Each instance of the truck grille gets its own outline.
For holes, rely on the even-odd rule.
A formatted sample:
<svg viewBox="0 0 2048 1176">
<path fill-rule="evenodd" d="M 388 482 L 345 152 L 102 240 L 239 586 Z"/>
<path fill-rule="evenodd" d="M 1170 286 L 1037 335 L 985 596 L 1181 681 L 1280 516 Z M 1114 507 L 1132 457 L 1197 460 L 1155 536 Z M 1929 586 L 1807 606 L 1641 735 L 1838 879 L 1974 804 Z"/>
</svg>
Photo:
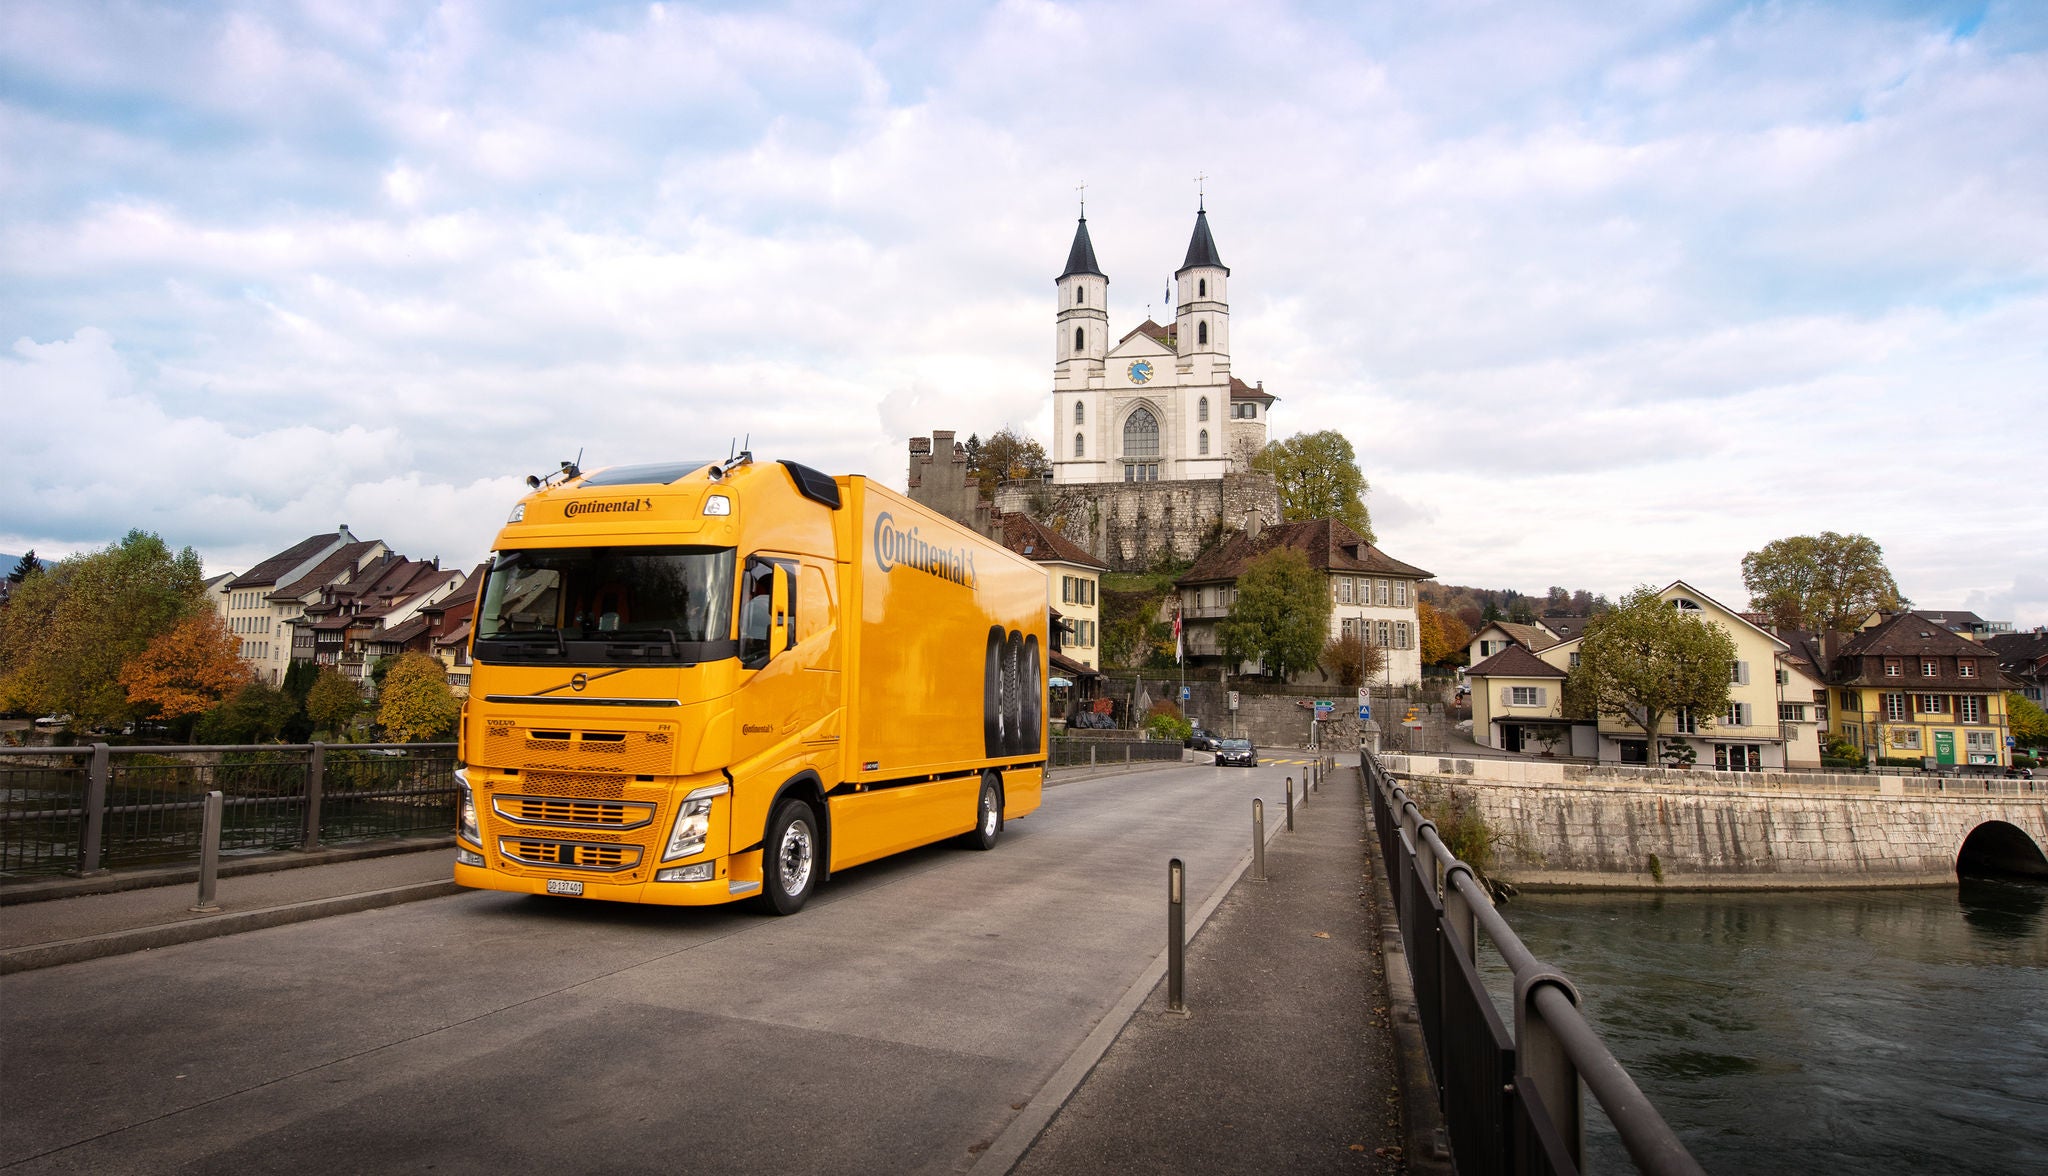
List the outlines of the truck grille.
<svg viewBox="0 0 2048 1176">
<path fill-rule="evenodd" d="M 599 844 L 506 837 L 499 840 L 499 852 L 504 858 L 524 865 L 603 872 L 623 871 L 638 865 L 642 854 L 642 847 L 631 845 Z"/>
<path fill-rule="evenodd" d="M 602 799 L 576 799 L 554 796 L 502 795 L 492 798 L 492 806 L 496 814 L 516 824 L 615 829 L 619 830 L 640 828 L 653 821 L 655 806 L 651 803 Z"/>
<path fill-rule="evenodd" d="M 529 769 L 626 774 L 663 774 L 673 771 L 674 743 L 669 733 L 634 731 L 607 731 L 517 726 L 509 721 L 494 720 L 486 727 L 485 754 L 494 763 L 524 763 Z"/>
</svg>

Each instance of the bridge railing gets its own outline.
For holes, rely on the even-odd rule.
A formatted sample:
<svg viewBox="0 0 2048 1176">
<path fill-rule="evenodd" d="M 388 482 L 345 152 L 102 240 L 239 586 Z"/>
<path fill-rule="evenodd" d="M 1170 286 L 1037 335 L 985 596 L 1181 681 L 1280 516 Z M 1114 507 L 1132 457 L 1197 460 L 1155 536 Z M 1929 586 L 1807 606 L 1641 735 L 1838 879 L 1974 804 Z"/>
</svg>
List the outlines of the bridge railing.
<svg viewBox="0 0 2048 1176">
<path fill-rule="evenodd" d="M 1702 1169 L 1598 1036 L 1578 1007 L 1578 992 L 1566 977 L 1535 958 L 1500 915 L 1471 868 L 1447 849 L 1433 824 L 1369 751 L 1361 754 L 1426 1044 L 1457 1170 L 1465 1174 L 1577 1174 L 1585 1159 L 1583 1091 L 1591 1091 L 1640 1171 L 1656 1174 L 1702 1174 Z M 1477 935 L 1483 931 L 1513 973 L 1514 1026 L 1504 1024 L 1477 970 Z"/>
<path fill-rule="evenodd" d="M 1182 746 L 1177 742 L 1166 740 L 1053 738 L 1048 767 L 1082 769 L 1151 761 L 1178 761 L 1182 759 Z"/>
<path fill-rule="evenodd" d="M 455 743 L 265 745 L 0 749 L 0 882 L 60 874 L 92 874 L 108 868 L 187 863 L 198 860 L 206 792 L 217 790 L 225 795 L 220 849 L 227 853 L 318 848 L 322 843 L 452 833 L 455 820 Z"/>
</svg>

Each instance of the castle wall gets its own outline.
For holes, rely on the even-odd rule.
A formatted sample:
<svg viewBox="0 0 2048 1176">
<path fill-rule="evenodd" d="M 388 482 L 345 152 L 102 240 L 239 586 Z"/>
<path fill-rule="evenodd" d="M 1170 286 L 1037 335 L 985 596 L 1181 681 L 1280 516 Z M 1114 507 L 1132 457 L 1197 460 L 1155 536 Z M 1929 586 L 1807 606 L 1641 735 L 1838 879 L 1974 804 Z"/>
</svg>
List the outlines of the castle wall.
<svg viewBox="0 0 2048 1176">
<path fill-rule="evenodd" d="M 1141 571 L 1157 563 L 1164 553 L 1181 562 L 1191 560 L 1219 530 L 1242 530 L 1248 517 L 1270 524 L 1281 518 L 1280 495 L 1273 477 L 1262 473 L 1229 474 L 1219 479 L 1133 483 L 1055 484 L 1033 481 L 1006 482 L 997 490 L 996 505 L 1000 511 L 1022 511 L 1041 519 L 1117 571 Z"/>
</svg>

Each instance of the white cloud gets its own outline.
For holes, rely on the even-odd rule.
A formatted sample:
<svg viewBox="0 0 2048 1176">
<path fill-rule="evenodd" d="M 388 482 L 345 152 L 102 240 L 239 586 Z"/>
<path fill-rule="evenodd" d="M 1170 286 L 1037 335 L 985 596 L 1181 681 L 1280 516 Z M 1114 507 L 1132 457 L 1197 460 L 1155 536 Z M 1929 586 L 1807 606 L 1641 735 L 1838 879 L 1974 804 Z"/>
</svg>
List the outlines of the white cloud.
<svg viewBox="0 0 2048 1176">
<path fill-rule="evenodd" d="M 1007 3 L 715 12 L 680 3 L 515 15 L 472 7 L 305 3 L 290 7 L 108 9 L 24 2 L 0 10 L 0 66 L 22 82 L 0 108 L 0 328 L 21 340 L 0 371 L 34 498 L 0 518 L 0 548 L 95 546 L 138 524 L 242 564 L 341 520 L 416 553 L 466 560 L 481 552 L 518 477 L 585 449 L 592 464 L 724 451 L 733 441 L 901 484 L 908 435 L 1018 426 L 1047 437 L 1053 286 L 1083 181 L 1118 332 L 1136 324 L 1185 249 L 1197 173 L 1233 280 L 1235 371 L 1279 394 L 1278 433 L 1340 427 L 1359 450 L 1385 546 L 1455 583 L 1616 591 L 1681 575 L 1734 602 L 1740 554 L 1781 535 L 1831 529 L 1872 534 L 1915 599 L 1976 599 L 2048 622 L 2048 502 L 2016 454 L 2048 373 L 2048 160 L 2042 39 L 2028 14 L 1994 9 L 1965 37 L 1932 16 L 1810 5 L 1714 10 L 1686 4 L 1605 12 L 1539 4 L 1316 12 L 1285 5 Z"/>
</svg>

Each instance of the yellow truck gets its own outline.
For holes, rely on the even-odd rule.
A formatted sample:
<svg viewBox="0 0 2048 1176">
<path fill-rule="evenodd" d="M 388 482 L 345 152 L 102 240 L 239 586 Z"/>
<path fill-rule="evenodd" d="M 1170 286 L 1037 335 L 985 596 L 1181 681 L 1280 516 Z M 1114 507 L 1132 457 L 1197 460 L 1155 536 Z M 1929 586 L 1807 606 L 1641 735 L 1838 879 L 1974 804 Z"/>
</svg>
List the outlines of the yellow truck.
<svg viewBox="0 0 2048 1176">
<path fill-rule="evenodd" d="M 1045 572 L 1016 553 L 862 477 L 833 477 L 794 462 L 756 462 L 744 454 L 730 460 L 619 467 L 534 484 L 497 537 L 471 633 L 472 687 L 462 718 L 456 882 L 469 887 L 672 905 L 714 904 L 754 897 L 774 913 L 793 914 L 831 872 L 955 836 L 991 849 L 1006 822 L 1038 807 L 1046 761 L 1048 614 Z"/>
</svg>

